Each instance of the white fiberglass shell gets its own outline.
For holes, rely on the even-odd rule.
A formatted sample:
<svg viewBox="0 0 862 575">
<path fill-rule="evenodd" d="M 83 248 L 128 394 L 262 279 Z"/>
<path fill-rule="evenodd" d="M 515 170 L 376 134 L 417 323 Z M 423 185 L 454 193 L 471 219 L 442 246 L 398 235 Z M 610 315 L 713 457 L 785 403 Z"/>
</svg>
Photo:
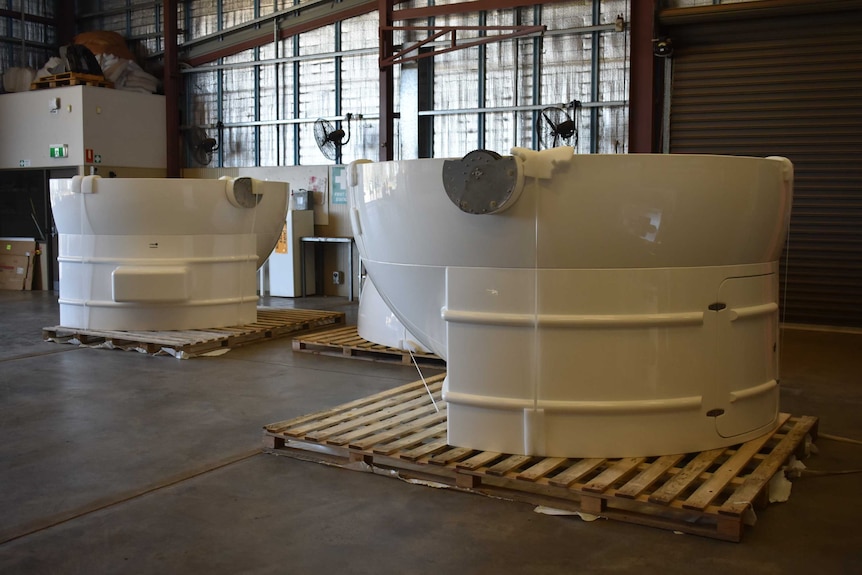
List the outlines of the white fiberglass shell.
<svg viewBox="0 0 862 575">
<path fill-rule="evenodd" d="M 398 349 L 415 352 L 428 353 L 427 349 L 408 331 L 383 300 L 370 278 L 365 276 L 360 297 L 357 321 L 357 332 L 360 337 L 376 344 Z"/>
<path fill-rule="evenodd" d="M 51 181 L 51 203 L 59 235 L 60 295 L 60 325 L 73 328 L 120 330 L 172 330 L 208 328 L 249 323 L 256 320 L 257 297 L 256 270 L 271 253 L 284 224 L 287 207 L 287 183 L 254 180 L 250 178 L 196 179 L 104 179 L 97 176 L 78 177 Z"/>
<path fill-rule="evenodd" d="M 569 147 L 538 152 L 514 149 L 513 193 L 502 210 L 480 215 L 464 212 L 448 198 L 442 177 L 445 159 L 354 164 L 350 166 L 352 217 L 356 241 L 368 272 L 384 300 L 412 334 L 449 363 L 443 398 L 448 402 L 449 444 L 500 452 L 572 457 L 623 457 L 696 451 L 745 441 L 775 428 L 778 413 L 777 336 L 777 261 L 785 240 L 792 197 L 793 167 L 787 159 L 680 155 L 574 155 Z M 479 169 L 471 177 L 485 177 Z"/>
</svg>

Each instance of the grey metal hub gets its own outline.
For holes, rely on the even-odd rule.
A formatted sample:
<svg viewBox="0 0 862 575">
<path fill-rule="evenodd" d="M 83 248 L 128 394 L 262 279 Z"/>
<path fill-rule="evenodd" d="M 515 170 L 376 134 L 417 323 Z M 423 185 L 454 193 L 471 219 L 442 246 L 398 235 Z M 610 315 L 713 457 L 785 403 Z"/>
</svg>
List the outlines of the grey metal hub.
<svg viewBox="0 0 862 575">
<path fill-rule="evenodd" d="M 522 178 L 518 168 L 517 160 L 511 156 L 504 157 L 490 150 L 476 150 L 470 152 L 459 160 L 448 160 L 444 162 L 442 173 L 444 187 L 449 198 L 463 212 L 471 214 L 493 214 L 504 210 L 514 203 L 520 195 Z"/>
</svg>

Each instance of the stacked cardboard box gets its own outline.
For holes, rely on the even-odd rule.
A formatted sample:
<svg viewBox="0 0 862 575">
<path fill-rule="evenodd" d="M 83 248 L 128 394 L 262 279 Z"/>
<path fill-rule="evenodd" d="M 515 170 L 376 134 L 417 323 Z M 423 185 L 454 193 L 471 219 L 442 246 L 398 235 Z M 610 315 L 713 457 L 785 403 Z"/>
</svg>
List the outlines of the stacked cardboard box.
<svg viewBox="0 0 862 575">
<path fill-rule="evenodd" d="M 34 276 L 34 266 L 38 252 L 35 240 L 22 240 L 0 239 L 0 289 L 7 290 L 31 290 Z"/>
</svg>

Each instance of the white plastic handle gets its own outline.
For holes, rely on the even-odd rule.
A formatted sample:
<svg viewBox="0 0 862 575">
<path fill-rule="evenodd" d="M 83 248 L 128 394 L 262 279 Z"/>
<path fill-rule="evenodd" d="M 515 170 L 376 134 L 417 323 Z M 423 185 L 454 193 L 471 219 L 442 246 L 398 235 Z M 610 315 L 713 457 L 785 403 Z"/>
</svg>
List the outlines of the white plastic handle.
<svg viewBox="0 0 862 575">
<path fill-rule="evenodd" d="M 358 170 L 356 169 L 359 164 L 372 163 L 371 160 L 364 159 L 361 159 L 350 162 L 348 166 L 347 174 L 348 182 L 349 187 L 355 187 L 359 184 Z"/>
</svg>

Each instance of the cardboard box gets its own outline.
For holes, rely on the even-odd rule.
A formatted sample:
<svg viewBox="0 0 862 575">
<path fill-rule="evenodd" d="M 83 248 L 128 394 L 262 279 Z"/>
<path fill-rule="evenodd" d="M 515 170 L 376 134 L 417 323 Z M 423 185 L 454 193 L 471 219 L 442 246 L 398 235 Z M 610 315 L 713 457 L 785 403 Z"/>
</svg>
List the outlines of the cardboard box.
<svg viewBox="0 0 862 575">
<path fill-rule="evenodd" d="M 31 290 L 34 273 L 34 265 L 37 253 L 35 240 L 22 240 L 0 239 L 0 289 L 9 290 Z"/>
<path fill-rule="evenodd" d="M 36 290 L 46 290 L 50 291 L 54 289 L 54 285 L 48 285 L 49 271 L 50 263 L 46 254 L 48 254 L 47 244 L 44 242 L 37 242 L 37 254 L 33 266 L 34 271 L 31 289 Z"/>
</svg>

